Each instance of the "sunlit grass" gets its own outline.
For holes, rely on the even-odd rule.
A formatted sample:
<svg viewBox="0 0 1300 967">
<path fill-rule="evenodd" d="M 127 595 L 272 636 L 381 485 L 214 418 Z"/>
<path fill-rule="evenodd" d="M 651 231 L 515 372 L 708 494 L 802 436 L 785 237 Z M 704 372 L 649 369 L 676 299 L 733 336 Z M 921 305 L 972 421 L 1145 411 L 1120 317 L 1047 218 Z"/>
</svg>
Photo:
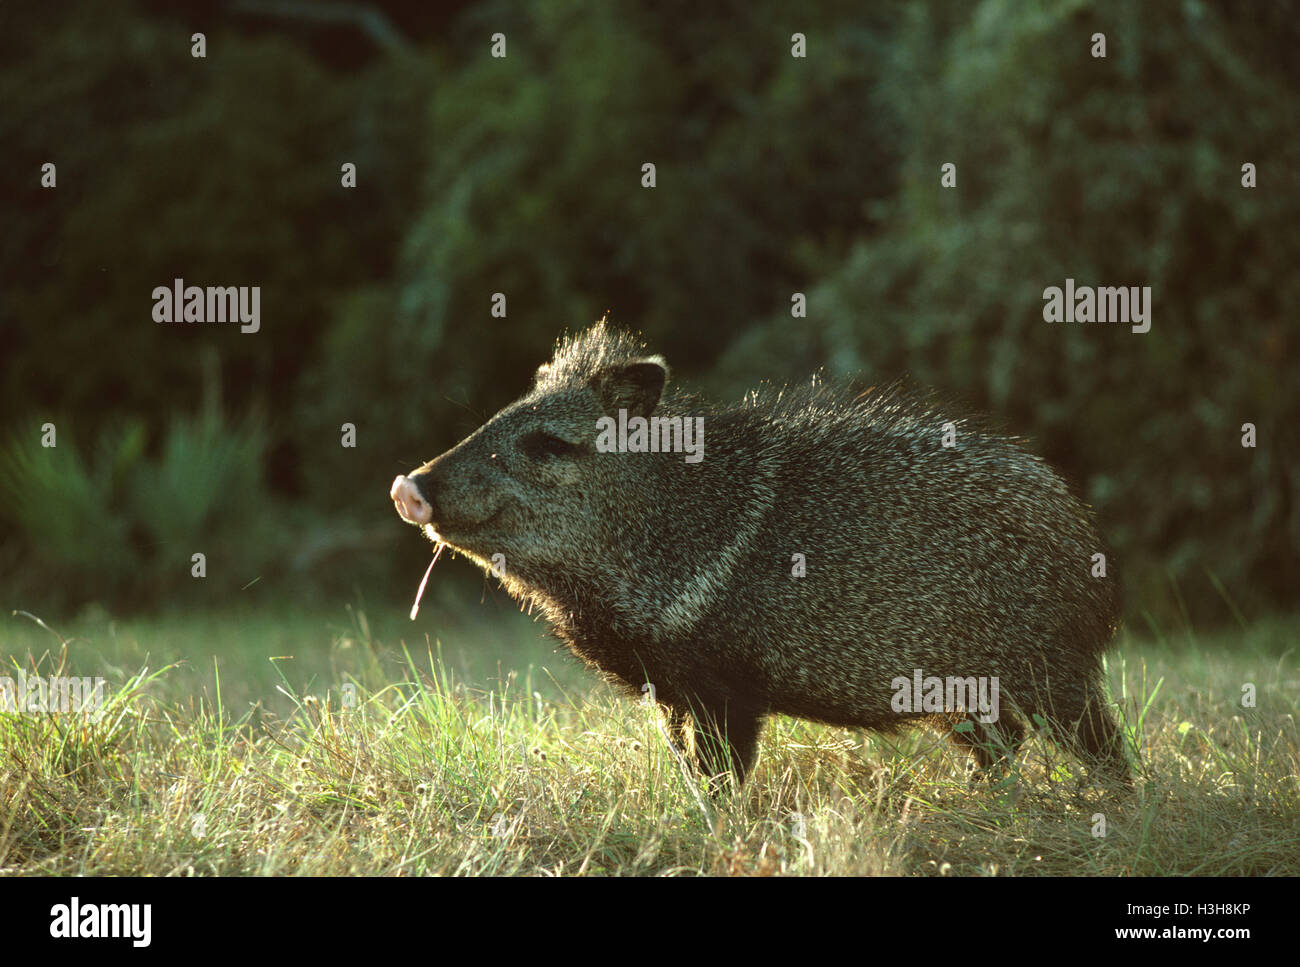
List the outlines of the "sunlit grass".
<svg viewBox="0 0 1300 967">
<path fill-rule="evenodd" d="M 927 731 L 880 736 L 775 718 L 765 733 L 759 766 L 741 793 L 712 799 L 670 748 L 653 708 L 615 695 L 555 649 L 531 622 L 453 623 L 440 643 L 395 622 L 376 629 L 362 612 L 347 609 L 334 621 L 311 615 L 189 616 L 122 624 L 92 616 L 70 632 L 6 615 L 3 674 L 98 675 L 108 679 L 102 716 L 0 713 L 0 872 L 15 874 L 699 875 L 704 874 L 1083 875 L 1300 874 L 1300 739 L 1296 726 L 1297 662 L 1285 649 L 1298 625 L 1280 621 L 1195 641 L 1122 642 L 1109 664 L 1111 686 L 1143 762 L 1132 794 L 1091 785 L 1072 758 L 1040 738 L 1031 739 L 1014 772 L 1001 782 L 971 783 L 965 757 Z M 1245 684 L 1255 686 L 1257 708 L 1241 707 Z"/>
</svg>

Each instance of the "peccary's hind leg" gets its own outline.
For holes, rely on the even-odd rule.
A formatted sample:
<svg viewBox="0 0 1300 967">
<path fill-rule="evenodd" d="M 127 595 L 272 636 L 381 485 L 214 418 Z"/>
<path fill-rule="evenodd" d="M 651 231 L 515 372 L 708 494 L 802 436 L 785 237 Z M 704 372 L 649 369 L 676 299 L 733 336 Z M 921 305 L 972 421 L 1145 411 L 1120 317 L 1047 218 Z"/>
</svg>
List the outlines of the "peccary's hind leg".
<svg viewBox="0 0 1300 967">
<path fill-rule="evenodd" d="M 698 763 L 704 775 L 712 779 L 726 774 L 729 767 L 737 788 L 742 784 L 756 757 L 759 733 L 761 729 L 761 717 L 752 711 L 725 704 L 720 705 L 693 703 L 690 710 L 695 724 L 695 751 Z"/>
<path fill-rule="evenodd" d="M 1075 724 L 1075 744 L 1087 764 L 1111 779 L 1127 785 L 1132 785 L 1132 771 L 1125 753 L 1123 735 L 1100 698 L 1094 694 L 1087 703 L 1084 711 Z"/>
<path fill-rule="evenodd" d="M 1046 718 L 1056 737 L 1082 759 L 1090 771 L 1127 785 L 1132 785 L 1132 771 L 1125 752 L 1123 735 L 1105 705 L 1103 694 L 1098 685 L 1087 685 L 1077 691 L 1055 696 L 1054 708 Z"/>
</svg>

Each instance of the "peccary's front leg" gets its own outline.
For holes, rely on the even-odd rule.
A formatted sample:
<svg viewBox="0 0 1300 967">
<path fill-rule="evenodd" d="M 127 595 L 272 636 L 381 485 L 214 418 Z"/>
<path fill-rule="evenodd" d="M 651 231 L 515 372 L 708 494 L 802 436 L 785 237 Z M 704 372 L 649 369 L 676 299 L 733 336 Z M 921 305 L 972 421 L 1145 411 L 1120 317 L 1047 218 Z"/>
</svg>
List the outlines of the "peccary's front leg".
<svg viewBox="0 0 1300 967">
<path fill-rule="evenodd" d="M 712 779 L 725 775 L 729 769 L 737 788 L 742 784 L 756 757 L 759 733 L 761 729 L 761 716 L 751 710 L 726 703 L 713 703 L 696 701 L 691 703 L 691 714 L 695 724 L 695 751 L 697 760 L 704 775 Z"/>
</svg>

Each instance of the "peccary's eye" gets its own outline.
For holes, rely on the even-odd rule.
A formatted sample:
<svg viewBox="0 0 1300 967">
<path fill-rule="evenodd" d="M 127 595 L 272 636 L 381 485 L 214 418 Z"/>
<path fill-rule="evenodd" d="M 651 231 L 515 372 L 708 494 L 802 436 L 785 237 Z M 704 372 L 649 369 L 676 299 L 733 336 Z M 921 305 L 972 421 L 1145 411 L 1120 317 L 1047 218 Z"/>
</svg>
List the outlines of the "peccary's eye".
<svg viewBox="0 0 1300 967">
<path fill-rule="evenodd" d="M 554 457 L 573 456 L 581 451 L 583 447 L 541 430 L 529 433 L 520 439 L 520 449 L 531 459 L 540 460 Z"/>
</svg>

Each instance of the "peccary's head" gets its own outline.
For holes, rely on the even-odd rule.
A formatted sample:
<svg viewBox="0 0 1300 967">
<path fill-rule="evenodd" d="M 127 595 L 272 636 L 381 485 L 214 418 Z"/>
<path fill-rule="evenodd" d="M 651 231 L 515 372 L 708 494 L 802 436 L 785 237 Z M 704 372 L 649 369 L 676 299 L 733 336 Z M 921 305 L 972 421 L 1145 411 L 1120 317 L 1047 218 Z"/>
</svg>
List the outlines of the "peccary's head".
<svg viewBox="0 0 1300 967">
<path fill-rule="evenodd" d="M 560 343 L 553 359 L 539 368 L 529 393 L 505 408 L 453 449 L 394 481 L 390 494 L 401 518 L 424 529 L 430 537 L 466 554 L 484 567 L 492 567 L 494 554 L 504 554 L 506 575 L 520 576 L 555 563 L 570 567 L 588 555 L 596 556 L 609 545 L 608 527 L 618 527 L 609 509 L 622 502 L 618 475 L 627 471 L 618 462 L 596 452 L 597 419 L 624 409 L 631 415 L 649 416 L 658 403 L 668 373 L 662 357 L 645 355 L 643 347 L 629 335 L 607 330 L 603 322 L 579 337 Z"/>
</svg>

